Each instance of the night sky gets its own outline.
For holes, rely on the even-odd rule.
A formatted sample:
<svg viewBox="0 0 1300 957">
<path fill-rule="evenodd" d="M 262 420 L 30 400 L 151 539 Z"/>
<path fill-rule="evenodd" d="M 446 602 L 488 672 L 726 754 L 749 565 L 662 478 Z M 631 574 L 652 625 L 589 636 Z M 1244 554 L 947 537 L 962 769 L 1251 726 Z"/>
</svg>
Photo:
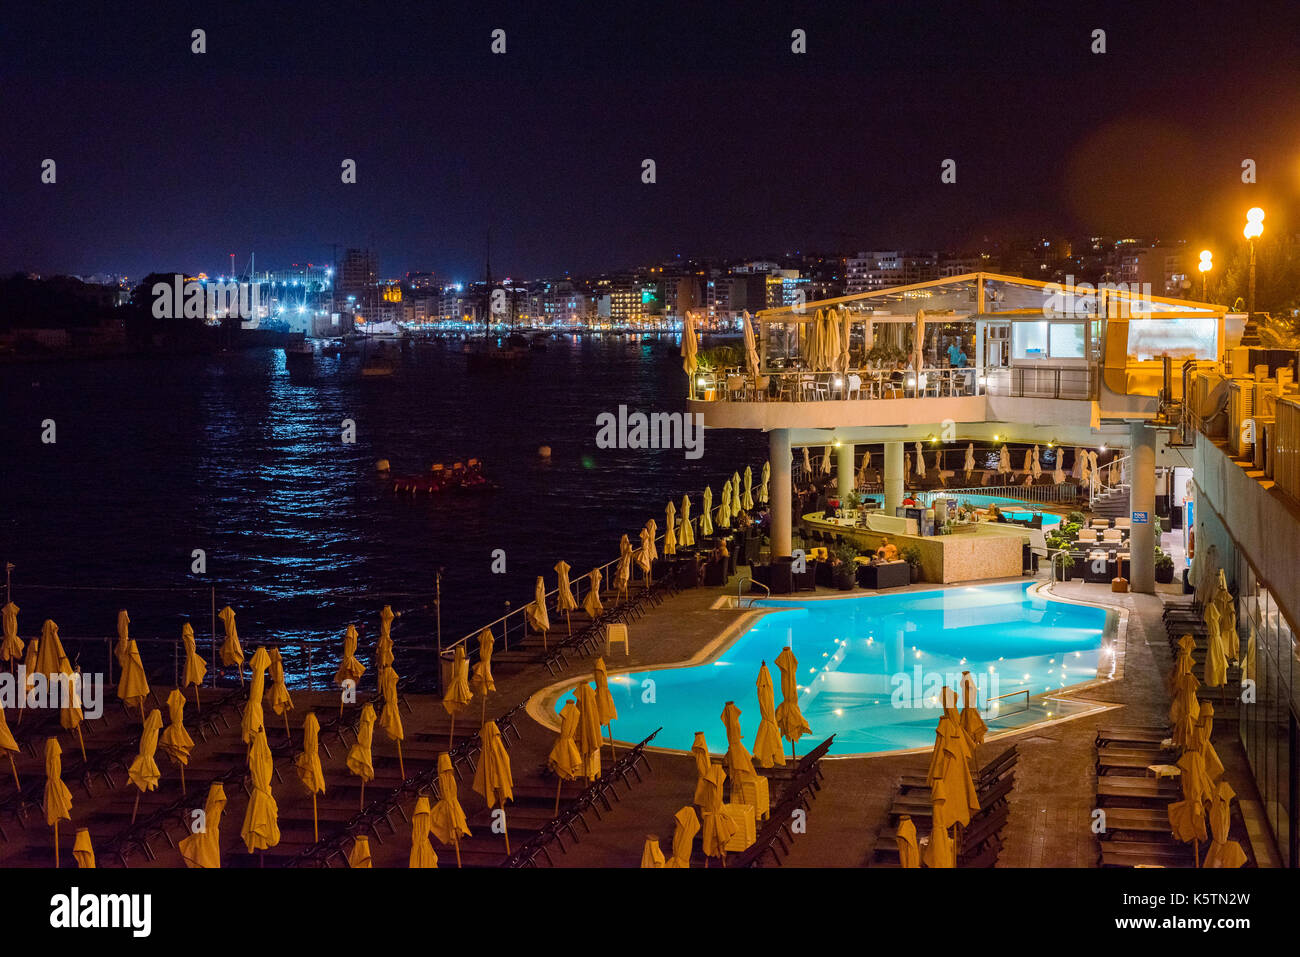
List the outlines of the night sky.
<svg viewBox="0 0 1300 957">
<path fill-rule="evenodd" d="M 255 251 L 259 268 L 329 259 L 331 244 L 375 247 L 385 276 L 420 268 L 462 280 L 481 274 L 485 231 L 492 226 L 494 273 L 522 277 L 610 270 L 681 256 L 713 257 L 921 246 L 963 248 L 989 237 L 1097 232 L 1222 244 L 1239 237 L 1245 207 L 1264 205 L 1270 231 L 1288 229 L 1300 190 L 1300 4 L 1074 3 L 637 4 L 413 5 L 325 2 L 292 4 L 8 5 L 0 20 L 0 270 L 84 273 L 181 269 L 218 274 Z M 1240 184 L 1241 160 L 1258 161 L 1259 185 Z M 358 184 L 339 182 L 344 157 L 358 161 Z M 40 183 L 41 160 L 57 160 L 57 185 Z M 940 162 L 957 160 L 957 184 L 940 184 Z M 189 52 L 194 27 L 207 30 L 207 54 Z M 489 33 L 507 30 L 507 54 L 491 54 Z M 807 30 L 808 54 L 789 51 L 794 28 Z M 1106 29 L 1107 53 L 1090 53 L 1092 29 Z M 641 184 L 641 161 L 656 160 L 658 183 Z"/>
</svg>

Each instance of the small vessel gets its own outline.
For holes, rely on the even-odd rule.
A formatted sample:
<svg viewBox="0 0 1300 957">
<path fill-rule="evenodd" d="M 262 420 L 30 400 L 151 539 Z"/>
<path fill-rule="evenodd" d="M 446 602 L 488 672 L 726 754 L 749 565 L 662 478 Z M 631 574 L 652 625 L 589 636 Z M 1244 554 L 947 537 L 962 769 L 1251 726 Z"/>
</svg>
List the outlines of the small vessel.
<svg viewBox="0 0 1300 957">
<path fill-rule="evenodd" d="M 395 364 L 391 357 L 383 350 L 377 350 L 369 355 L 363 360 L 360 373 L 364 377 L 374 377 L 391 376 L 395 370 Z"/>
<path fill-rule="evenodd" d="M 286 360 L 286 367 L 291 374 L 300 374 L 309 373 L 313 366 L 315 355 L 313 345 L 305 340 L 305 336 L 298 336 L 289 340 L 283 347 Z"/>
<path fill-rule="evenodd" d="M 471 457 L 465 462 L 455 462 L 449 470 L 441 463 L 435 463 L 427 474 L 410 476 L 393 476 L 392 480 L 395 493 L 408 492 L 413 495 L 421 492 L 431 494 L 443 493 L 466 494 L 476 494 L 496 491 L 500 486 L 484 477 L 481 460 Z"/>
</svg>

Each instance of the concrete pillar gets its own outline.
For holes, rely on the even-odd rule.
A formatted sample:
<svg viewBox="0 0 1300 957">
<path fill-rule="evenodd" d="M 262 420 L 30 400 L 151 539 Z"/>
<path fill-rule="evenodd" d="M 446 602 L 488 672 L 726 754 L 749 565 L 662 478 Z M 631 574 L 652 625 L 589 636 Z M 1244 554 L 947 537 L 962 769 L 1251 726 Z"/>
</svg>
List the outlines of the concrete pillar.
<svg viewBox="0 0 1300 957">
<path fill-rule="evenodd" d="M 854 458 L 855 447 L 852 443 L 842 442 L 836 449 L 837 489 L 839 500 L 843 503 L 854 489 L 855 483 Z"/>
<path fill-rule="evenodd" d="M 1155 508 L 1156 432 L 1141 422 L 1131 422 L 1130 426 L 1131 456 L 1130 512 L 1146 512 L 1147 522 L 1140 524 L 1133 520 L 1130 535 L 1131 577 L 1130 587 L 1133 592 L 1154 594 L 1154 550 L 1156 543 L 1154 532 Z"/>
<path fill-rule="evenodd" d="M 774 429 L 769 432 L 769 456 L 771 468 L 771 479 L 769 489 L 771 555 L 773 559 L 791 554 L 792 544 L 792 463 L 790 436 L 788 429 Z"/>
<path fill-rule="evenodd" d="M 900 506 L 904 495 L 904 464 L 903 441 L 884 442 L 884 510 L 886 515 L 893 516 L 896 508 Z"/>
</svg>

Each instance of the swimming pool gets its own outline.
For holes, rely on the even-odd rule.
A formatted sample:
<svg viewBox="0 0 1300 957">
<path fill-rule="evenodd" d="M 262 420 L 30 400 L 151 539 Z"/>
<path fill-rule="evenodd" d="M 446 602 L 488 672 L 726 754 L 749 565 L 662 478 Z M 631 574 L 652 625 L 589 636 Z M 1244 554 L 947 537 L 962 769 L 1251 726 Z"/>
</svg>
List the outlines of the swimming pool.
<svg viewBox="0 0 1300 957">
<path fill-rule="evenodd" d="M 948 493 L 938 492 L 918 492 L 912 493 L 928 506 L 936 498 L 955 499 L 968 506 L 979 508 L 986 508 L 992 505 L 997 505 L 1002 513 L 1011 519 L 1018 521 L 1030 521 L 1039 511 L 1043 516 L 1043 526 L 1047 527 L 1059 524 L 1063 521 L 1061 516 L 1044 510 L 1036 503 L 1005 497 L 984 494 Z"/>
<path fill-rule="evenodd" d="M 780 704 L 780 673 L 772 662 L 787 644 L 798 659 L 799 704 L 813 732 L 797 745 L 801 754 L 834 732 L 833 755 L 861 754 L 931 746 L 940 710 L 938 695 L 942 684 L 957 688 L 962 670 L 970 671 L 978 689 L 978 704 L 992 733 L 1077 711 L 1085 707 L 1044 695 L 1096 677 L 1104 643 L 1113 627 L 1114 613 L 1101 608 L 1055 601 L 1029 592 L 1033 582 L 1010 583 L 838 599 L 764 600 L 757 607 L 780 609 L 765 615 L 710 662 L 688 667 L 655 669 L 610 676 L 610 687 L 619 715 L 613 729 L 616 740 L 639 741 L 662 725 L 655 746 L 689 750 L 695 731 L 704 731 L 712 751 L 726 750 L 721 714 L 727 700 L 738 704 L 746 745 L 751 745 L 760 719 L 755 684 L 761 662 L 767 662 Z M 556 710 L 573 697 L 569 688 L 555 705 Z"/>
</svg>

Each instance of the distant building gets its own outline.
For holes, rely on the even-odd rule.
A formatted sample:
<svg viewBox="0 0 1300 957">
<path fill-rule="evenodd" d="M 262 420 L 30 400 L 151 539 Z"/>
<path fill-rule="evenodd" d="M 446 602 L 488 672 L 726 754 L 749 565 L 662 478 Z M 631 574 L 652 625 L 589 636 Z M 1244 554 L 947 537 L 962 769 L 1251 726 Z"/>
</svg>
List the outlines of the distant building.
<svg viewBox="0 0 1300 957">
<path fill-rule="evenodd" d="M 892 286 L 922 282 L 938 278 L 938 257 L 932 253 L 915 253 L 894 250 L 890 251 L 861 252 L 847 260 L 845 295 L 852 295 L 873 291 Z"/>
<path fill-rule="evenodd" d="M 1120 282 L 1139 285 L 1148 284 L 1152 293 L 1187 298 L 1188 288 L 1183 284 L 1189 281 L 1184 258 L 1185 250 L 1183 246 L 1148 246 L 1126 245 L 1120 250 L 1118 276 Z"/>
</svg>

